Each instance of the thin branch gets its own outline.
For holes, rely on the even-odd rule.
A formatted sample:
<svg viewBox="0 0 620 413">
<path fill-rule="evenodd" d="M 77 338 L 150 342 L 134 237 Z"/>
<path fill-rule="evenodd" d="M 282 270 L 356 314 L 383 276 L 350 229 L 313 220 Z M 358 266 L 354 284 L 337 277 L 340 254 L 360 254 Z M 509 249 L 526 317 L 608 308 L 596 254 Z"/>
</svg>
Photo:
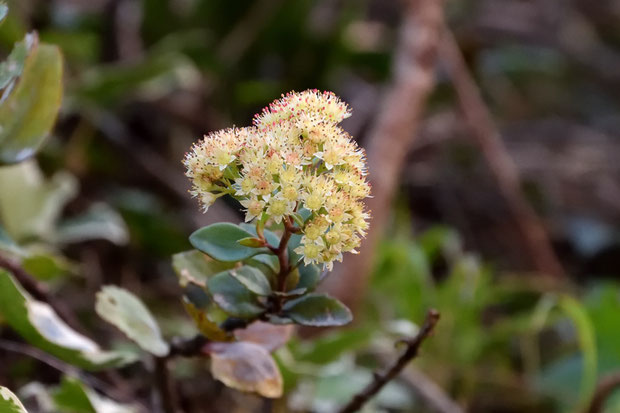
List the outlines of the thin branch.
<svg viewBox="0 0 620 413">
<path fill-rule="evenodd" d="M 586 413 L 599 413 L 603 412 L 606 400 L 617 390 L 620 388 L 620 371 L 617 371 L 606 376 L 600 380 L 593 396 L 590 404 L 585 412 Z"/>
<path fill-rule="evenodd" d="M 55 312 L 72 328 L 80 332 L 84 332 L 84 330 L 76 317 L 62 301 L 58 300 L 50 293 L 45 285 L 41 283 L 33 276 L 27 272 L 16 262 L 4 256 L 0 255 L 0 268 L 3 268 L 12 273 L 17 280 L 36 300 L 45 302 L 50 305 Z"/>
<path fill-rule="evenodd" d="M 337 413 L 352 413 L 358 411 L 390 381 L 396 377 L 408 364 L 412 360 L 417 356 L 421 345 L 424 341 L 432 332 L 439 319 L 439 313 L 435 310 L 429 310 L 424 323 L 417 335 L 410 340 L 404 341 L 407 346 L 405 351 L 391 367 L 384 373 L 375 373 L 373 381 L 364 389 L 353 397 L 350 402 L 341 408 Z"/>
<path fill-rule="evenodd" d="M 547 233 L 542 222 L 532 207 L 523 196 L 518 170 L 504 145 L 499 132 L 475 82 L 468 69 L 462 54 L 455 39 L 449 28 L 445 27 L 440 50 L 442 61 L 446 66 L 458 96 L 460 106 L 466 121 L 483 153 L 495 178 L 500 191 L 505 199 L 522 235 L 524 243 L 536 269 L 546 275 L 561 278 L 567 277 L 554 251 Z"/>
<path fill-rule="evenodd" d="M 165 413 L 176 413 L 180 412 L 178 405 L 178 398 L 174 384 L 170 376 L 170 373 L 168 369 L 168 362 L 169 358 L 167 357 L 154 357 L 155 365 L 155 384 L 157 387 L 159 394 L 162 408 Z"/>
</svg>

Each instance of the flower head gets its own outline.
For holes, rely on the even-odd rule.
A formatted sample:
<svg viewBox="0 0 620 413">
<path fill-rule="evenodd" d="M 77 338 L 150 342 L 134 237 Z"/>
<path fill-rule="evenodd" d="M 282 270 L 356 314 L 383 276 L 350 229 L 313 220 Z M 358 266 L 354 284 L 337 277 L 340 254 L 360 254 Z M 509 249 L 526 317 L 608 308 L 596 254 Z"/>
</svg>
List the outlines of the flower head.
<svg viewBox="0 0 620 413">
<path fill-rule="evenodd" d="M 296 252 L 302 255 L 305 262 L 321 263 L 330 269 L 334 260 L 342 260 L 342 252 L 355 252 L 368 227 L 369 214 L 364 209 L 362 200 L 370 195 L 370 187 L 366 179 L 365 153 L 338 124 L 351 114 L 349 107 L 333 93 L 308 90 L 300 93 L 292 92 L 273 102 L 254 118 L 254 127 L 231 128 L 210 133 L 194 146 L 184 159 L 187 175 L 192 181 L 192 195 L 199 199 L 205 210 L 219 197 L 228 194 L 239 200 L 245 211 L 246 222 L 258 219 L 271 219 L 277 223 L 294 216 L 303 237 Z"/>
</svg>

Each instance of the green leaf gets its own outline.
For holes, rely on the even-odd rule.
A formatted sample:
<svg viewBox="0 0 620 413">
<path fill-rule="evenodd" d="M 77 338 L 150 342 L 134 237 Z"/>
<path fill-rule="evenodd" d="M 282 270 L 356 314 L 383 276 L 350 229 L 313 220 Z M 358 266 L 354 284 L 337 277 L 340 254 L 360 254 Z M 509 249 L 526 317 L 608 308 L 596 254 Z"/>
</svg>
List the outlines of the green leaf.
<svg viewBox="0 0 620 413">
<path fill-rule="evenodd" d="M 208 280 L 207 287 L 213 299 L 218 306 L 227 313 L 231 315 L 243 318 L 250 318 L 261 314 L 264 310 L 259 304 L 255 295 L 226 271 L 218 274 Z"/>
<path fill-rule="evenodd" d="M 40 239 L 54 242 L 57 223 L 67 202 L 76 195 L 78 183 L 74 177 L 66 173 L 58 173 L 47 179 L 34 160 L 29 160 L 15 165 L 0 167 L 0 217 L 8 234 L 18 243 L 25 240 Z"/>
<path fill-rule="evenodd" d="M 264 397 L 271 398 L 278 398 L 282 396 L 283 388 L 282 376 L 273 358 L 263 346 L 250 342 L 235 342 L 231 343 L 210 343 L 207 348 L 211 357 L 211 371 L 214 377 L 229 387 L 246 392 L 254 392 Z"/>
<path fill-rule="evenodd" d="M 302 325 L 322 327 L 327 326 L 340 326 L 349 323 L 352 319 L 352 315 L 349 309 L 342 303 L 336 299 L 324 294 L 311 293 L 290 301 L 285 304 L 283 308 L 285 315 L 297 323 Z"/>
<path fill-rule="evenodd" d="M 214 260 L 198 250 L 191 250 L 172 255 L 172 265 L 179 279 L 180 286 L 184 286 L 191 282 L 202 285 L 206 285 L 208 278 L 218 273 L 232 268 L 234 264 Z"/>
<path fill-rule="evenodd" d="M 0 99 L 0 104 L 10 93 L 14 85 L 13 84 L 22 74 L 26 60 L 32 50 L 35 48 L 38 41 L 37 37 L 35 33 L 31 33 L 26 35 L 22 41 L 16 43 L 13 49 L 5 61 L 0 64 L 0 90 L 6 89 L 6 91 Z M 0 15 L 2 12 L 0 9 Z"/>
<path fill-rule="evenodd" d="M 320 280 L 321 270 L 317 265 L 313 264 L 305 265 L 303 264 L 298 267 L 299 275 L 299 280 L 295 288 L 296 289 L 304 288 L 311 292 L 317 286 Z"/>
<path fill-rule="evenodd" d="M 53 126 L 60 108 L 62 96 L 62 81 L 63 65 L 60 50 L 54 46 L 41 44 L 34 49 L 26 60 L 22 74 L 15 88 L 6 99 L 0 105 L 0 163 L 8 164 L 20 162 L 34 155 L 43 143 Z"/>
<path fill-rule="evenodd" d="M 0 386 L 0 412 L 5 413 L 27 413 L 27 411 L 15 394 L 5 387 Z"/>
<path fill-rule="evenodd" d="M 573 321 L 583 358 L 583 374 L 581 378 L 581 384 L 579 400 L 576 411 L 581 411 L 587 406 L 593 395 L 596 389 L 597 379 L 597 353 L 595 332 L 591 320 L 582 304 L 574 298 L 567 295 L 563 295 L 558 302 L 559 308 Z"/>
<path fill-rule="evenodd" d="M 267 242 L 271 245 L 275 247 L 279 245 L 280 241 L 280 237 L 270 230 L 264 229 L 263 234 Z M 256 226 L 248 223 L 242 223 L 238 226 L 250 233 L 255 237 L 257 237 Z"/>
<path fill-rule="evenodd" d="M 78 379 L 73 377 L 65 376 L 58 388 L 52 390 L 52 397 L 58 411 L 77 413 L 136 413 L 140 410 L 136 406 L 120 404 L 110 399 L 101 396 L 87 386 Z"/>
<path fill-rule="evenodd" d="M 271 294 L 271 287 L 269 281 L 261 271 L 253 267 L 247 265 L 237 269 L 233 269 L 229 271 L 230 275 L 246 287 L 249 291 L 262 296 L 267 296 Z"/>
<path fill-rule="evenodd" d="M 258 254 L 263 254 L 269 251 L 265 248 L 251 248 L 239 244 L 238 241 L 244 238 L 252 237 L 253 235 L 236 225 L 228 223 L 217 223 L 202 228 L 194 232 L 190 237 L 190 242 L 194 247 L 219 261 L 230 262 L 240 261 L 251 257 Z"/>
<path fill-rule="evenodd" d="M 7 271 L 0 270 L 0 314 L 7 323 L 29 343 L 64 361 L 86 369 L 94 370 L 123 365 L 133 361 L 133 357 L 126 353 L 102 351 L 95 342 L 71 329 L 53 310 L 47 303 L 34 300 Z"/>
<path fill-rule="evenodd" d="M 184 297 L 183 302 L 184 307 L 194 322 L 199 331 L 209 339 L 213 341 L 228 341 L 232 338 L 228 333 L 220 328 L 215 322 L 210 319 L 207 311 L 207 307 L 201 308 L 197 306 L 186 297 Z"/>
<path fill-rule="evenodd" d="M 163 340 L 158 324 L 146 306 L 135 295 L 124 289 L 114 286 L 106 286 L 97 294 L 96 307 L 96 311 L 102 318 L 115 326 L 135 342 L 143 349 L 157 356 L 164 356 L 168 354 L 169 350 L 168 344 Z"/>
<path fill-rule="evenodd" d="M 95 203 L 87 211 L 80 215 L 61 222 L 56 230 L 55 237 L 60 243 L 74 243 L 98 239 L 104 239 L 116 245 L 125 245 L 129 240 L 129 233 L 126 225 L 119 213 L 106 204 L 102 203 Z"/>
</svg>

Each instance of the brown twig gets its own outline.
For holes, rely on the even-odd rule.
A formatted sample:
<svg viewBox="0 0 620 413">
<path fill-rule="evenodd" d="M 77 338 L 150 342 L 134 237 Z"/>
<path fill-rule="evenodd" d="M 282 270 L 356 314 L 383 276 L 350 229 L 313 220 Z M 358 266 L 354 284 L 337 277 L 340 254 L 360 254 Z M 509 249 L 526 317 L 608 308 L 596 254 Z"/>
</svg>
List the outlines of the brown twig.
<svg viewBox="0 0 620 413">
<path fill-rule="evenodd" d="M 376 107 L 380 110 L 366 142 L 369 174 L 373 198 L 367 199 L 367 206 L 372 212 L 372 220 L 366 240 L 361 245 L 360 254 L 347 257 L 345 266 L 339 268 L 340 273 L 338 277 L 330 277 L 325 284 L 325 288 L 337 296 L 349 306 L 355 308 L 365 294 L 372 266 L 376 244 L 383 234 L 390 216 L 391 204 L 398 185 L 398 181 L 408 152 L 417 135 L 420 120 L 427 98 L 434 86 L 434 76 L 440 39 L 442 15 L 442 0 L 407 0 L 403 11 L 404 19 L 400 30 L 399 43 L 394 59 L 394 80 L 381 104 Z"/>
<path fill-rule="evenodd" d="M 384 373 L 375 373 L 373 381 L 360 392 L 353 397 L 349 402 L 338 411 L 338 413 L 352 413 L 358 411 L 390 381 L 396 377 L 408 364 L 412 360 L 417 356 L 421 345 L 424 341 L 432 332 L 439 319 L 439 313 L 435 310 L 429 310 L 424 323 L 416 336 L 409 340 L 405 341 L 407 347 L 405 351 L 391 367 Z"/>
<path fill-rule="evenodd" d="M 45 285 L 41 283 L 33 276 L 27 272 L 16 262 L 4 256 L 0 255 L 0 268 L 3 268 L 10 272 L 25 289 L 37 300 L 45 302 L 50 305 L 55 312 L 72 328 L 80 332 L 84 332 L 84 330 L 73 313 L 69 309 L 62 301 L 58 300 L 50 293 Z"/>
<path fill-rule="evenodd" d="M 606 401 L 612 393 L 620 387 L 620 371 L 609 374 L 601 379 L 598 384 L 589 406 L 585 411 L 585 413 L 602 413 Z"/>
<path fill-rule="evenodd" d="M 159 392 L 162 409 L 166 413 L 177 413 L 181 411 L 178 408 L 178 399 L 172 379 L 171 381 L 170 373 L 168 369 L 168 364 L 169 357 L 154 357 L 155 367 L 155 384 Z"/>
<path fill-rule="evenodd" d="M 536 269 L 543 274 L 555 277 L 566 277 L 565 273 L 560 262 L 555 253 L 543 224 L 531 206 L 522 195 L 518 170 L 503 143 L 499 132 L 473 78 L 468 69 L 462 54 L 451 31 L 446 27 L 444 31 L 440 51 L 440 56 L 448 71 L 456 90 L 463 115 L 484 155 L 522 235 L 524 243 Z"/>
</svg>

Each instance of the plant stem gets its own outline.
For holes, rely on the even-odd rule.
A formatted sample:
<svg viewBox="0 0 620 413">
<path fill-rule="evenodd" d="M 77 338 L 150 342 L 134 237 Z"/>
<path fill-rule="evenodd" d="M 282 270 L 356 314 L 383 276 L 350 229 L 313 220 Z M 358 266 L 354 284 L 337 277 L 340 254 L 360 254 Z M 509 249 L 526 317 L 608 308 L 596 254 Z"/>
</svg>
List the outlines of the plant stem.
<svg viewBox="0 0 620 413">
<path fill-rule="evenodd" d="M 396 377 L 407 365 L 413 359 L 417 356 L 420 347 L 423 342 L 432 332 L 439 319 L 439 313 L 435 310 L 429 310 L 424 323 L 417 335 L 411 339 L 406 341 L 407 347 L 405 351 L 393 365 L 384 373 L 375 373 L 374 379 L 367 387 L 357 394 L 344 406 L 337 413 L 353 413 L 358 411 L 390 381 Z"/>
<path fill-rule="evenodd" d="M 156 385 L 160 395 L 162 408 L 165 413 L 179 413 L 177 397 L 173 383 L 170 376 L 167 363 L 169 359 L 168 357 L 155 357 L 155 377 Z"/>
</svg>

